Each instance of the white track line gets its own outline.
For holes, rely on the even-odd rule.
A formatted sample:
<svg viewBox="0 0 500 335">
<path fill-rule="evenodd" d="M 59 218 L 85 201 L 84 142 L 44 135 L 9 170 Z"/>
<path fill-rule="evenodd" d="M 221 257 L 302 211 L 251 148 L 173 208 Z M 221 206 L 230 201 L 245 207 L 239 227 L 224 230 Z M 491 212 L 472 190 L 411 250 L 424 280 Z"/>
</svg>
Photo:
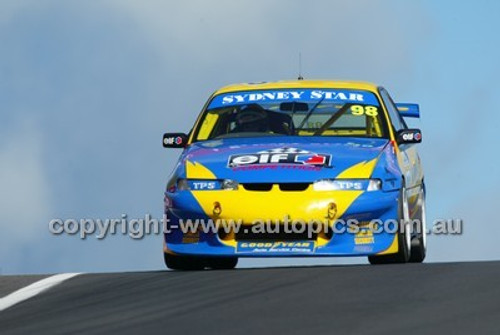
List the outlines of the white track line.
<svg viewBox="0 0 500 335">
<path fill-rule="evenodd" d="M 63 274 L 59 274 L 48 277 L 29 285 L 14 292 L 0 299 L 0 312 L 12 306 L 30 298 L 42 292 L 67 280 L 80 274 L 81 273 L 65 273 Z"/>
</svg>

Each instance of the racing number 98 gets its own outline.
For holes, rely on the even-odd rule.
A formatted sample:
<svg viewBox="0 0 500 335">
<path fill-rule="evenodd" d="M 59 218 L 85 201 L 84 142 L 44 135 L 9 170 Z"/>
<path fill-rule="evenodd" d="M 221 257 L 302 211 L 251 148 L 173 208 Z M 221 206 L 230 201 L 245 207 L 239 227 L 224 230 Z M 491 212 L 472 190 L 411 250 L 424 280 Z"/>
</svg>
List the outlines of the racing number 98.
<svg viewBox="0 0 500 335">
<path fill-rule="evenodd" d="M 374 117 L 378 115 L 378 112 L 377 107 L 373 106 L 366 106 L 358 105 L 354 105 L 350 107 L 352 115 L 358 116 L 365 115 L 369 116 Z"/>
</svg>

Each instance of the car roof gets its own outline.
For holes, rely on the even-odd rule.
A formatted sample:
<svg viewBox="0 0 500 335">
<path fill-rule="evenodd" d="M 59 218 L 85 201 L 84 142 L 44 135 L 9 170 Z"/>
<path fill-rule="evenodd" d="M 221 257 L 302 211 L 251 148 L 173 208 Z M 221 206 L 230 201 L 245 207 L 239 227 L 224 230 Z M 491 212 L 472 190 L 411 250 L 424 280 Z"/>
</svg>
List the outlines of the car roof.
<svg viewBox="0 0 500 335">
<path fill-rule="evenodd" d="M 285 80 L 283 81 L 252 83 L 244 83 L 228 85 L 221 88 L 215 92 L 215 95 L 225 93 L 256 90 L 275 89 L 302 88 L 325 88 L 348 89 L 365 90 L 377 93 L 377 85 L 369 82 L 357 81 L 320 80 Z"/>
</svg>

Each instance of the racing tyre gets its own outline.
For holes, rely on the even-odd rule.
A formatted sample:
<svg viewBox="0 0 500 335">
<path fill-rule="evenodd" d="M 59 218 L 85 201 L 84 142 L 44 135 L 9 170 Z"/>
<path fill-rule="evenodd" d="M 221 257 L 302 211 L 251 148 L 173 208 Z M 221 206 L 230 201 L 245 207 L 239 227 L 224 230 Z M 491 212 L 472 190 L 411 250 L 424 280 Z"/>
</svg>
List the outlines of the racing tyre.
<svg viewBox="0 0 500 335">
<path fill-rule="evenodd" d="M 205 267 L 205 263 L 203 259 L 199 257 L 187 256 L 181 256 L 164 253 L 164 258 L 165 264 L 169 269 L 176 270 L 183 270 L 187 271 L 192 270 L 203 270 Z"/>
<path fill-rule="evenodd" d="M 407 195 L 405 187 L 403 187 L 400 193 L 399 199 L 398 201 L 399 205 L 399 209 L 398 222 L 404 225 L 404 229 L 400 229 L 397 236 L 398 242 L 398 252 L 393 254 L 384 255 L 378 256 L 368 256 L 369 264 L 385 264 L 402 263 L 406 263 L 410 260 L 411 244 L 411 234 L 410 230 L 408 226 L 409 220 L 409 208 Z"/>
<path fill-rule="evenodd" d="M 414 227 L 415 234 L 412 238 L 411 243 L 411 255 L 409 261 L 413 263 L 421 263 L 425 259 L 426 253 L 426 222 L 425 199 L 425 192 L 423 187 L 419 197 L 419 214 L 416 221 L 414 223 Z"/>
<path fill-rule="evenodd" d="M 217 270 L 223 270 L 234 269 L 236 266 L 238 262 L 238 258 L 236 257 L 219 257 L 215 258 L 215 257 L 207 260 L 207 266 L 212 269 Z"/>
</svg>

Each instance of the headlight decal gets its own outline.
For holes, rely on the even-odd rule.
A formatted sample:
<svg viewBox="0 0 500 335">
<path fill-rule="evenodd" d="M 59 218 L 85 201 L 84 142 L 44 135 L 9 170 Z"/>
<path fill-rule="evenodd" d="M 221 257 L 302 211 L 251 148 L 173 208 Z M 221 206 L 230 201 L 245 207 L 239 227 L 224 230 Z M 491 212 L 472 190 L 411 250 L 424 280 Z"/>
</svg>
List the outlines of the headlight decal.
<svg viewBox="0 0 500 335">
<path fill-rule="evenodd" d="M 316 181 L 313 185 L 313 189 L 316 191 L 375 191 L 380 190 L 382 186 L 382 182 L 378 179 L 324 179 Z"/>
<path fill-rule="evenodd" d="M 184 179 L 182 178 L 177 180 L 177 189 L 180 191 L 186 190 L 199 191 L 224 190 L 237 190 L 239 185 L 236 181 L 228 179 L 222 180 L 195 179 Z"/>
</svg>

